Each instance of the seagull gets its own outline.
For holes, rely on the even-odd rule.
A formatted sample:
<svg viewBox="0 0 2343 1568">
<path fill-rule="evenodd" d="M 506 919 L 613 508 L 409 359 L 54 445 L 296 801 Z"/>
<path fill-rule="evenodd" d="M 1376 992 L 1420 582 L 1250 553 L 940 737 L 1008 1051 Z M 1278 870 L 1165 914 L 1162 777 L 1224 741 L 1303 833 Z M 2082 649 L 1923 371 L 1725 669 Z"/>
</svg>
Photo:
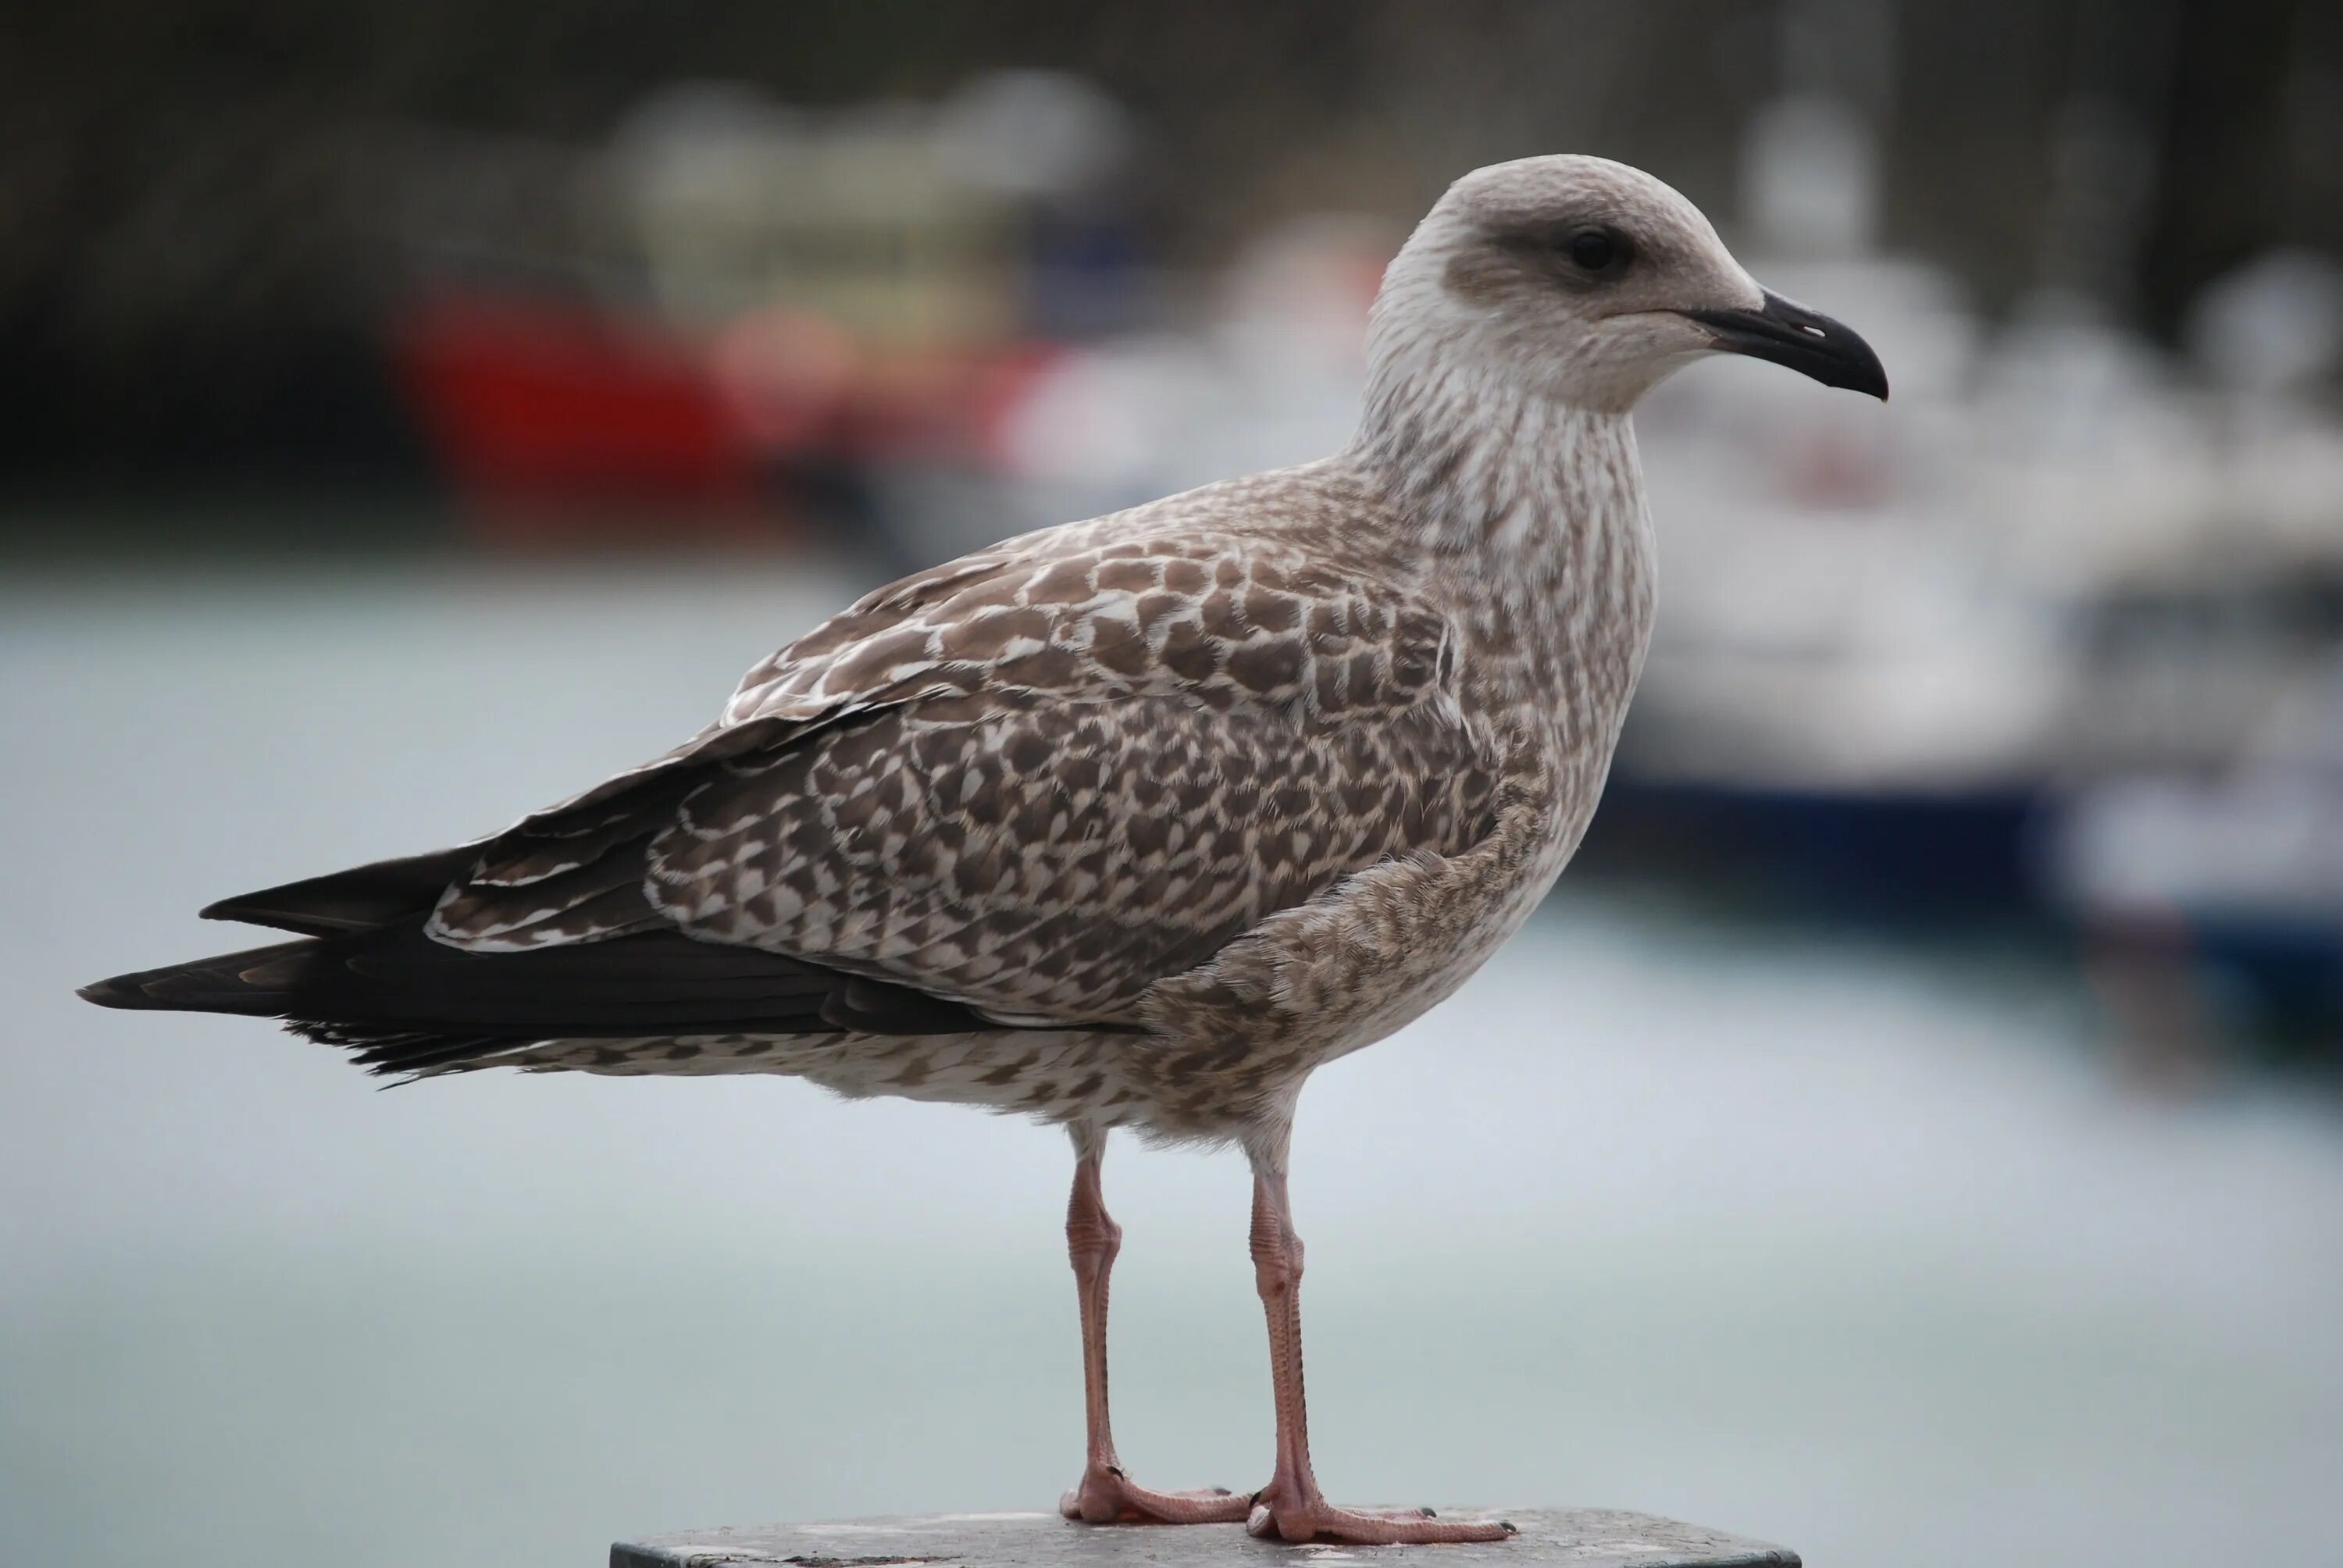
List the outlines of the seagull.
<svg viewBox="0 0 2343 1568">
<path fill-rule="evenodd" d="M 295 940 L 100 981 L 81 993 L 102 1006 L 259 1015 L 408 1081 L 497 1067 L 623 1074 L 783 1073 L 855 1097 L 890 1095 L 1022 1113 L 1067 1131 L 1076 1157 L 1067 1221 L 1085 1373 L 1087 1460 L 1061 1512 L 1087 1523 L 1241 1523 L 1261 1538 L 1377 1543 L 1501 1540 L 1505 1523 L 1330 1503 L 1310 1462 L 1298 1296 L 1305 1256 L 1288 1200 L 1290 1128 L 1312 1070 L 1389 1035 L 1454 992 L 1531 914 L 1587 830 L 1644 656 L 1654 608 L 1654 542 L 1630 413 L 1669 372 L 1711 352 L 1752 356 L 1884 400 L 1885 370 L 1852 329 L 1759 286 L 1692 203 L 1647 173 L 1596 157 L 1549 155 L 1479 168 L 1446 190 L 1389 265 L 1370 319 L 1368 381 L 1355 437 L 1336 455 L 1019 537 L 879 588 L 750 669 L 716 721 L 671 751 L 483 839 L 226 899 L 202 912 L 291 933 Z M 1125 1473 L 1110 1431 L 1106 1342 L 1109 1279 L 1123 1234 L 1103 1202 L 1102 1155 L 1116 1128 L 1154 1142 L 1239 1146 L 1252 1168 L 1250 1253 L 1267 1322 L 1275 1417 L 1274 1473 L 1258 1493 L 1151 1490 Z"/>
</svg>

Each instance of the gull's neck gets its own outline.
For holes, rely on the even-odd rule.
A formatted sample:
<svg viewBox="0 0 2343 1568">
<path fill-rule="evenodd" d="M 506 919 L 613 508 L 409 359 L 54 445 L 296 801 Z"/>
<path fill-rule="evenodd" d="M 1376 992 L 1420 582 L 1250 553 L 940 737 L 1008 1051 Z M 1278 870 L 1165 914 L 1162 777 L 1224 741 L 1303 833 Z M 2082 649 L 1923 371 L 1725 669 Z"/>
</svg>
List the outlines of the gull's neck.
<svg viewBox="0 0 2343 1568">
<path fill-rule="evenodd" d="M 1579 407 L 1523 388 L 1474 366 L 1447 369 L 1418 364 L 1401 375 L 1385 363 L 1371 377 L 1360 429 L 1345 457 L 1370 477 L 1390 503 L 1409 550 L 1463 618 L 1467 631 L 1497 650 L 1514 651 L 1535 683 L 1551 688 L 1594 660 L 1610 668 L 1622 709 L 1647 642 L 1653 603 L 1653 547 L 1632 423 L 1627 412 Z"/>
</svg>

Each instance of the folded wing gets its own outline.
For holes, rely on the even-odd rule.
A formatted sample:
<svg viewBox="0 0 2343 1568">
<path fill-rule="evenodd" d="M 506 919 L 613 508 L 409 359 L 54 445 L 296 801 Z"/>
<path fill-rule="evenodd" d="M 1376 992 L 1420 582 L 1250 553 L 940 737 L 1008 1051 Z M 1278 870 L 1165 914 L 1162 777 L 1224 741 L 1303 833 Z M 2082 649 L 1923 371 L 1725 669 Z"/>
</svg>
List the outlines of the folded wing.
<svg viewBox="0 0 2343 1568">
<path fill-rule="evenodd" d="M 1492 775 L 1458 715 L 1447 622 L 1402 590 L 1258 546 L 1189 538 L 1177 547 L 1133 542 L 950 577 L 939 591 L 860 606 L 753 675 L 731 709 L 732 725 L 796 724 L 767 743 L 670 768 L 622 792 L 530 819 L 488 846 L 434 912 L 431 935 L 472 951 L 512 951 L 663 929 L 906 985 L 1004 1021 L 1126 1020 L 1156 980 L 1193 968 L 1268 915 L 1324 893 L 1353 871 L 1400 855 L 1455 852 L 1485 830 Z"/>
</svg>

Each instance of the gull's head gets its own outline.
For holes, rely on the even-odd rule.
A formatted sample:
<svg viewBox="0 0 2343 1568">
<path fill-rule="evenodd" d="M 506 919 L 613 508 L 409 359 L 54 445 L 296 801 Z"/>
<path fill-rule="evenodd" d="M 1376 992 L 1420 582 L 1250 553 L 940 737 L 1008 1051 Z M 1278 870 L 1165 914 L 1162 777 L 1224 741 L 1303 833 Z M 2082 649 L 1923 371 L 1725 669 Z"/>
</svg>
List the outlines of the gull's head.
<svg viewBox="0 0 2343 1568">
<path fill-rule="evenodd" d="M 1370 354 L 1384 373 L 1488 375 L 1554 400 L 1624 411 L 1672 370 L 1704 354 L 1735 353 L 1774 361 L 1832 386 L 1886 397 L 1885 375 L 1875 355 L 1852 329 L 1765 289 L 1736 262 L 1702 213 L 1672 187 L 1638 169 L 1592 156 L 1550 155 L 1483 167 L 1457 180 L 1433 207 L 1392 263 L 1376 303 Z"/>
</svg>

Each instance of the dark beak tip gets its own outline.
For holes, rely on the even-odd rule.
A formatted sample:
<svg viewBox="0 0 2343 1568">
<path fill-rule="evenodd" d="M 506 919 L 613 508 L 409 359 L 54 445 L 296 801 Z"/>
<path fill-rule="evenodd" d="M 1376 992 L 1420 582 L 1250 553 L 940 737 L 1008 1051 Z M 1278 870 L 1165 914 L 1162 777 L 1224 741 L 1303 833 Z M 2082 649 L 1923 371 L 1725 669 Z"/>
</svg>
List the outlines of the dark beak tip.
<svg viewBox="0 0 2343 1568">
<path fill-rule="evenodd" d="M 1846 389 L 1870 396 L 1884 403 L 1889 399 L 1890 385 L 1883 364 L 1870 346 L 1850 329 L 1833 324 L 1834 331 L 1828 346 L 1845 352 L 1848 365 L 1848 375 L 1838 384 Z"/>
</svg>

